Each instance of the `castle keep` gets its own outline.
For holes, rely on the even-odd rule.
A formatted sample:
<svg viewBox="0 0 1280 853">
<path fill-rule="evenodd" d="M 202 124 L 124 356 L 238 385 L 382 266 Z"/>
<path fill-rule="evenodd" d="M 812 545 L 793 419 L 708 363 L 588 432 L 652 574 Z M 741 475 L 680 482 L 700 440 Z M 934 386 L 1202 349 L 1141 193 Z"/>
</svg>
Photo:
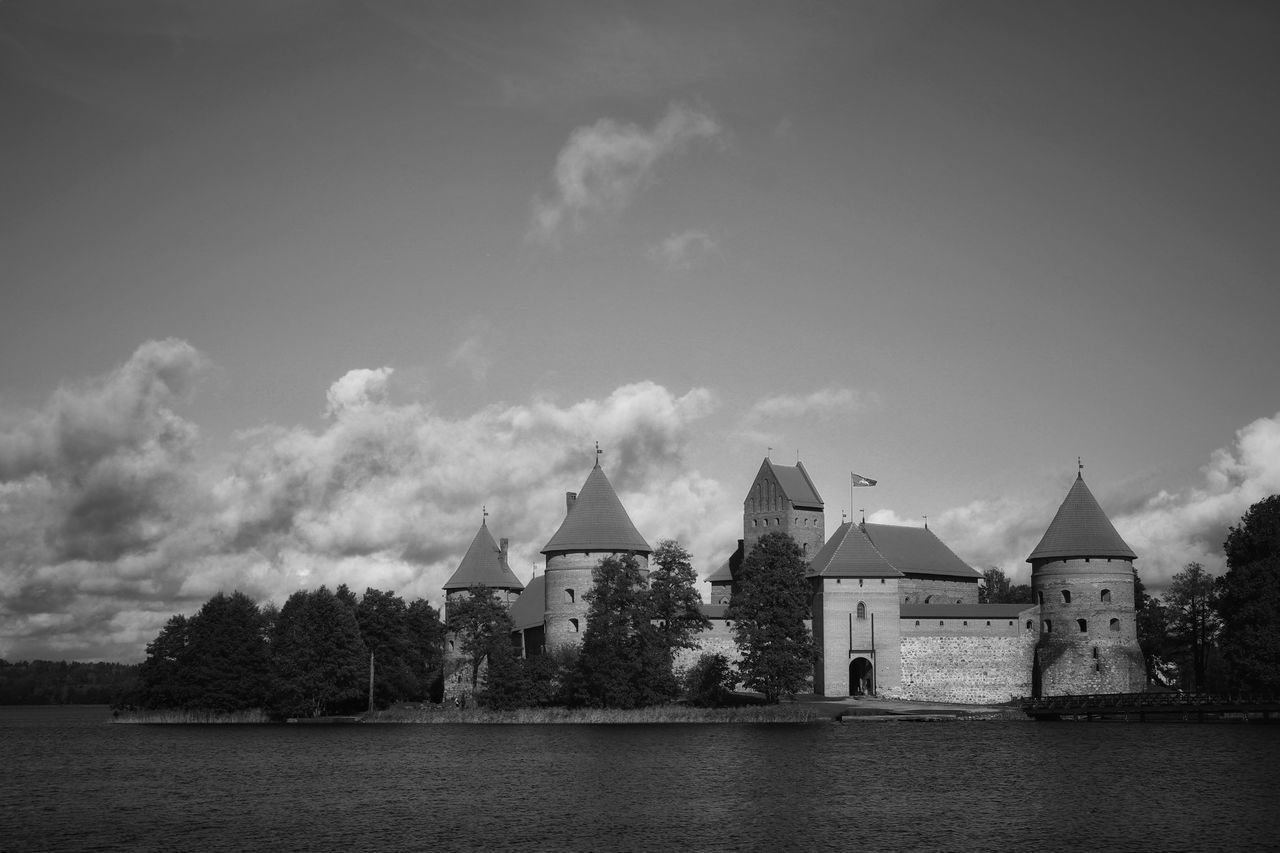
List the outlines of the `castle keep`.
<svg viewBox="0 0 1280 853">
<path fill-rule="evenodd" d="M 676 666 L 686 666 L 706 651 L 738 657 L 726 611 L 742 560 L 763 534 L 785 532 L 801 546 L 811 590 L 811 629 L 817 649 L 813 678 L 814 693 L 834 697 L 869 693 L 901 699 L 975 703 L 998 702 L 1021 696 L 1138 691 L 1145 686 L 1145 669 L 1135 633 L 1133 553 L 1116 531 L 1079 475 L 1031 556 L 1033 604 L 979 604 L 979 574 L 926 527 L 844 522 L 826 539 L 823 502 L 803 464 L 781 466 L 764 459 L 743 502 L 743 536 L 730 558 L 708 577 L 712 598 L 703 608 L 713 627 L 700 636 L 700 648 L 680 654 Z M 598 457 L 579 493 L 567 493 L 565 519 L 543 549 L 547 568 L 524 588 L 506 564 L 507 542 L 496 545 L 484 522 L 446 589 L 446 606 L 476 583 L 492 589 L 509 607 L 520 649 L 526 655 L 581 641 L 588 609 L 581 596 L 592 587 L 592 570 L 604 557 L 632 554 L 646 573 L 652 548 L 633 524 L 603 470 Z"/>
</svg>

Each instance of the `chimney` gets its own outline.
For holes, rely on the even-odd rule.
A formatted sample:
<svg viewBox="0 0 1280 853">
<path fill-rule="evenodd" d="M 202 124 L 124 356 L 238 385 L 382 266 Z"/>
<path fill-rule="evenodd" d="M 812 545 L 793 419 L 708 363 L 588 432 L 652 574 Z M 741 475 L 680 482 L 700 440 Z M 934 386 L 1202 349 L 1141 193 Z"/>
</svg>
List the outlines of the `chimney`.
<svg viewBox="0 0 1280 853">
<path fill-rule="evenodd" d="M 574 492 L 566 492 L 566 515 L 573 509 L 578 494 Z"/>
</svg>

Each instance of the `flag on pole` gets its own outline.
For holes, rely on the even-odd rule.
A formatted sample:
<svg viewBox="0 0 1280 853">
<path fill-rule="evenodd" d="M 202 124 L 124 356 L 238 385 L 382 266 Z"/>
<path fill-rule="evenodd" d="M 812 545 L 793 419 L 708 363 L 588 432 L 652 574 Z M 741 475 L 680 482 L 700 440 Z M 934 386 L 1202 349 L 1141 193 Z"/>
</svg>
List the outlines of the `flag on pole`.
<svg viewBox="0 0 1280 853">
<path fill-rule="evenodd" d="M 877 484 L 877 480 L 864 477 L 855 473 L 851 472 L 851 486 L 874 486 Z"/>
</svg>

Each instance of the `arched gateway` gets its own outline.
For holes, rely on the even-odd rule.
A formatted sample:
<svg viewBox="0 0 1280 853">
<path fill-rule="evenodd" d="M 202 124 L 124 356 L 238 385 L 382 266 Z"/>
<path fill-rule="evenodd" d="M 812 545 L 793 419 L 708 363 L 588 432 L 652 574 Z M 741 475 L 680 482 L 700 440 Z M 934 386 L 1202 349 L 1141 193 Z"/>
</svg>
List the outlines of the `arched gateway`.
<svg viewBox="0 0 1280 853">
<path fill-rule="evenodd" d="M 874 695 L 873 666 L 867 657 L 855 657 L 849 663 L 849 696 Z"/>
</svg>

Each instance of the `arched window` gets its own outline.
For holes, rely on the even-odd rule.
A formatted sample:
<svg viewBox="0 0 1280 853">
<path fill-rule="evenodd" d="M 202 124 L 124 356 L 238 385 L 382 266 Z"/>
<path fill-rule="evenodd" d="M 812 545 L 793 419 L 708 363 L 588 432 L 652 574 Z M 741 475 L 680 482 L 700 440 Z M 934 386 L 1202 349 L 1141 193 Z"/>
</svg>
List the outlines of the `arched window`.
<svg viewBox="0 0 1280 853">
<path fill-rule="evenodd" d="M 722 596 L 719 601 L 719 604 L 728 606 L 730 600 L 728 596 Z"/>
<path fill-rule="evenodd" d="M 1064 589 L 1061 590 L 1062 602 L 1065 604 L 1071 604 L 1071 594 L 1069 590 Z"/>
<path fill-rule="evenodd" d="M 569 619 L 570 629 L 570 633 L 579 633 L 579 620 L 575 618 Z"/>
<path fill-rule="evenodd" d="M 1102 603 L 1111 603 L 1111 591 L 1108 589 L 1103 589 L 1100 594 L 1100 598 Z"/>
<path fill-rule="evenodd" d="M 1115 632 L 1120 632 L 1120 620 L 1116 618 L 1111 618 L 1109 625 L 1110 631 Z"/>
<path fill-rule="evenodd" d="M 1029 631 L 1033 630 L 1033 621 L 1031 620 L 1027 620 L 1026 625 L 1026 630 Z"/>
<path fill-rule="evenodd" d="M 1051 620 L 1044 620 L 1042 624 L 1042 632 L 1047 634 L 1052 632 L 1052 624 Z"/>
<path fill-rule="evenodd" d="M 808 544 L 807 542 L 802 544 L 802 555 L 807 556 L 808 548 Z"/>
<path fill-rule="evenodd" d="M 1079 632 L 1083 633 L 1087 632 L 1087 620 L 1083 619 L 1078 619 L 1077 621 Z"/>
<path fill-rule="evenodd" d="M 566 602 L 571 603 L 575 603 L 575 590 L 571 588 L 565 588 L 565 598 Z"/>
<path fill-rule="evenodd" d="M 1036 595 L 1037 595 L 1037 604 L 1042 607 L 1044 603 L 1043 598 L 1043 592 L 1038 591 Z"/>
<path fill-rule="evenodd" d="M 923 603 L 928 604 L 932 603 L 932 595 L 928 595 L 930 596 L 926 596 Z"/>
<path fill-rule="evenodd" d="M 866 619 L 866 607 L 865 603 L 860 601 L 857 605 L 856 612 L 857 618 L 861 620 Z"/>
</svg>

